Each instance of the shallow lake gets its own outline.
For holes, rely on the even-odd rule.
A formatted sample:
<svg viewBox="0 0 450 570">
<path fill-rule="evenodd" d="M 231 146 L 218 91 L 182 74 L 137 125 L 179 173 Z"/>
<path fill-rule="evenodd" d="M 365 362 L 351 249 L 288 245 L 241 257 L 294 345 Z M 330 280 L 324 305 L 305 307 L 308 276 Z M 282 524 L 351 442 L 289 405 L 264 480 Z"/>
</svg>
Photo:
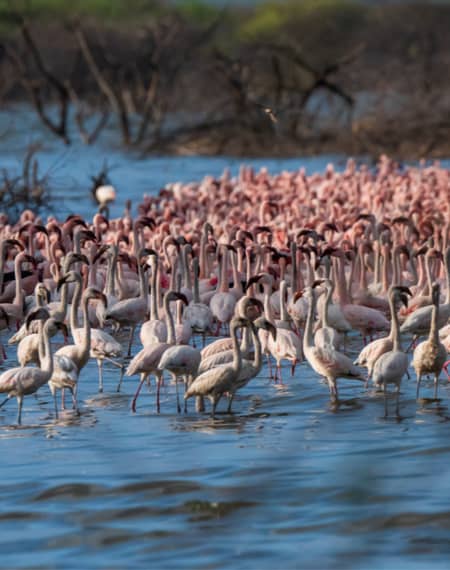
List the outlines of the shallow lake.
<svg viewBox="0 0 450 570">
<path fill-rule="evenodd" d="M 16 408 L 14 400 L 0 410 L 0 494 L 0 544 L 2 568 L 187 568 L 208 569 L 381 568 L 447 568 L 450 551 L 450 385 L 442 374 L 439 401 L 415 401 L 415 378 L 402 382 L 401 418 L 384 418 L 383 396 L 359 383 L 343 380 L 340 384 L 341 406 L 330 405 L 328 389 L 304 362 L 292 377 L 285 367 L 283 386 L 270 381 L 267 368 L 237 396 L 232 416 L 220 412 L 215 420 L 194 411 L 191 401 L 188 414 L 176 414 L 175 387 L 167 381 L 162 389 L 161 414 L 156 414 L 154 385 L 142 391 L 136 415 L 131 413 L 130 404 L 138 379 L 126 377 L 121 394 L 116 393 L 118 371 L 106 365 L 105 392 L 97 395 L 97 366 L 92 360 L 81 374 L 79 389 L 80 417 L 67 410 L 56 422 L 48 389 L 25 399 L 22 428 L 14 427 Z M 206 174 L 220 175 L 226 166 L 236 172 L 240 161 L 226 158 L 145 158 L 126 156 L 104 144 L 91 149 L 77 145 L 66 150 L 43 134 L 30 115 L 27 129 L 13 124 L 11 136 L 0 140 L 0 166 L 17 168 L 27 142 L 45 138 L 40 163 L 51 170 L 56 185 L 55 212 L 61 217 L 73 212 L 89 215 L 96 211 L 88 193 L 89 175 L 97 172 L 105 158 L 114 167 L 111 174 L 120 196 L 110 215 L 119 215 L 128 196 L 136 205 L 144 192 L 156 192 L 168 182 L 199 179 Z M 324 168 L 335 156 L 304 159 L 244 161 L 256 165 L 267 165 L 272 171 L 305 167 L 308 172 Z M 2 371 L 15 363 L 15 349 L 8 347 L 8 360 L 0 367 Z M 360 338 L 353 336 L 348 350 L 354 355 L 361 347 Z M 432 384 L 424 382 L 423 395 L 432 397 Z M 2 125 L 15 120 L 3 114 Z"/>
</svg>

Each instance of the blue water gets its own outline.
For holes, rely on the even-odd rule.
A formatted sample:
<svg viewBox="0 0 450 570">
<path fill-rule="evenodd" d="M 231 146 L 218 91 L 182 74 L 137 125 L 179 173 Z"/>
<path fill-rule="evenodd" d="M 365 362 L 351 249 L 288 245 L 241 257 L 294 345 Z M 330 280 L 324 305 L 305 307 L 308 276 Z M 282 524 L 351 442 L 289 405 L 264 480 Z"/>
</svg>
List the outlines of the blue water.
<svg viewBox="0 0 450 570">
<path fill-rule="evenodd" d="M 447 568 L 450 551 L 450 443 L 449 383 L 442 377 L 439 402 L 423 400 L 416 404 L 414 377 L 403 381 L 401 399 L 401 418 L 385 418 L 381 395 L 345 380 L 340 385 L 341 407 L 331 407 L 327 388 L 305 363 L 301 364 L 292 378 L 286 368 L 282 387 L 269 380 L 267 368 L 237 396 L 233 415 L 219 413 L 216 420 L 194 412 L 192 404 L 187 414 L 176 414 L 174 386 L 166 382 L 162 395 L 161 414 L 156 414 L 154 385 L 140 396 L 137 415 L 130 412 L 130 402 L 137 384 L 136 378 L 126 378 L 121 395 L 116 392 L 117 370 L 107 367 L 104 395 L 97 395 L 97 367 L 91 361 L 81 374 L 79 393 L 81 416 L 68 411 L 55 422 L 50 396 L 46 388 L 25 400 L 22 428 L 14 427 L 16 409 L 13 400 L 0 410 L 0 550 L 1 568 L 69 568 L 248 569 L 347 568 Z M 60 217 L 74 211 L 89 215 L 95 211 L 88 192 L 89 175 L 97 172 L 104 159 L 116 166 L 110 174 L 120 193 L 111 215 L 120 214 L 128 196 L 137 204 L 143 192 L 154 192 L 169 182 L 198 179 L 207 174 L 220 174 L 226 166 L 236 172 L 239 161 L 227 158 L 145 158 L 127 155 L 103 141 L 93 149 L 77 145 L 66 151 L 44 134 L 29 115 L 26 130 L 21 126 L 0 142 L 1 167 L 18 167 L 26 141 L 45 140 L 40 159 L 43 168 L 49 168 L 57 189 L 57 212 Z M 334 157 L 300 158 L 285 160 L 245 161 L 256 166 L 264 164 L 274 171 L 286 168 L 323 169 Z M 8 348 L 8 360 L 0 367 L 1 371 L 15 363 L 14 349 Z M 353 355 L 362 347 L 356 335 L 349 346 Z M 431 385 L 425 382 L 423 395 L 431 395 Z"/>
</svg>

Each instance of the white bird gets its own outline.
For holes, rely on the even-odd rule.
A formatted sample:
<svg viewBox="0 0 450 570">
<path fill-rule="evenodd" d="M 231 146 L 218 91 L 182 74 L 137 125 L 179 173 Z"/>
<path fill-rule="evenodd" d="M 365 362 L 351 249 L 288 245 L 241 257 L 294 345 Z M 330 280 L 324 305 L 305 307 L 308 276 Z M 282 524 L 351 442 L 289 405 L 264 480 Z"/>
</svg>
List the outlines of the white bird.
<svg viewBox="0 0 450 570">
<path fill-rule="evenodd" d="M 401 332 L 410 333 L 415 336 L 415 340 L 419 337 L 428 333 L 430 329 L 432 317 L 434 310 L 434 305 L 428 305 L 415 310 L 404 322 L 401 327 Z M 444 259 L 446 272 L 446 279 L 447 293 L 445 303 L 439 305 L 437 326 L 440 328 L 444 326 L 450 317 L 450 247 L 448 247 L 445 253 Z"/>
<path fill-rule="evenodd" d="M 101 208 L 112 202 L 116 199 L 116 191 L 113 185 L 99 185 L 95 190 L 95 197 Z"/>
<path fill-rule="evenodd" d="M 249 323 L 250 325 L 253 343 L 255 348 L 253 361 L 244 358 L 242 361 L 241 369 L 237 378 L 233 383 L 228 392 L 229 396 L 228 411 L 230 413 L 233 400 L 236 392 L 246 386 L 251 379 L 258 375 L 262 367 L 262 346 L 258 334 L 258 329 L 266 330 L 270 334 L 276 339 L 277 333 L 277 329 L 265 317 L 261 317 L 252 322 Z"/>
<path fill-rule="evenodd" d="M 417 388 L 416 397 L 419 397 L 420 384 L 423 374 L 434 374 L 434 399 L 437 399 L 439 375 L 446 360 L 447 352 L 445 347 L 439 339 L 439 333 L 438 328 L 440 305 L 439 306 L 440 291 L 440 287 L 438 283 L 432 284 L 432 314 L 431 325 L 428 339 L 417 346 L 414 351 L 412 365 L 414 367 L 417 377 Z"/>
<path fill-rule="evenodd" d="M 138 266 L 140 289 L 140 296 L 137 298 L 126 299 L 118 302 L 106 311 L 105 318 L 116 322 L 120 327 L 125 326 L 130 326 L 130 335 L 128 345 L 127 356 L 131 356 L 131 348 L 135 330 L 139 323 L 144 321 L 148 312 L 148 285 L 146 282 L 144 272 L 140 262 L 141 258 L 151 255 L 157 255 L 154 250 L 144 248 L 138 252 Z"/>
<path fill-rule="evenodd" d="M 385 416 L 387 416 L 388 409 L 387 406 L 387 384 L 394 384 L 396 388 L 396 413 L 399 414 L 399 397 L 402 378 L 407 371 L 408 367 L 408 357 L 401 347 L 399 322 L 395 304 L 395 289 L 391 289 L 389 297 L 390 310 L 392 317 L 393 328 L 392 335 L 393 346 L 391 350 L 381 355 L 377 360 L 374 366 L 373 375 L 374 384 L 379 387 L 383 387 L 385 407 Z M 403 302 L 407 304 L 407 298 L 405 294 L 401 292 L 400 297 L 404 296 Z"/>
<path fill-rule="evenodd" d="M 162 377 L 162 371 L 158 368 L 161 358 L 166 350 L 168 350 L 175 342 L 175 334 L 174 319 L 170 309 L 170 302 L 179 299 L 183 300 L 187 305 L 187 300 L 185 296 L 170 289 L 164 296 L 164 305 L 165 313 L 169 320 L 169 334 L 166 342 L 155 343 L 149 346 L 144 346 L 142 350 L 132 359 L 124 375 L 129 376 L 140 374 L 140 382 L 132 402 L 132 411 L 136 412 L 136 403 L 141 389 L 144 383 L 150 374 L 155 374 L 157 381 L 157 411 L 160 412 L 160 388 Z M 120 382 L 117 390 L 120 391 Z"/>
<path fill-rule="evenodd" d="M 32 394 L 49 381 L 53 372 L 53 359 L 51 351 L 49 331 L 51 327 L 62 325 L 53 319 L 49 319 L 45 324 L 42 331 L 42 338 L 40 358 L 41 364 L 40 368 L 34 367 L 19 367 L 10 369 L 4 372 L 0 377 L 0 393 L 8 393 L 7 397 L 0 405 L 1 408 L 11 397 L 16 397 L 18 404 L 17 424 L 21 424 L 21 416 L 24 396 Z"/>
<path fill-rule="evenodd" d="M 338 351 L 342 341 L 342 334 L 337 331 L 334 327 L 330 326 L 328 316 L 329 308 L 334 289 L 334 285 L 332 281 L 326 278 L 324 282 L 325 292 L 325 300 L 319 308 L 319 316 L 321 324 L 320 328 L 316 330 L 314 337 L 314 342 L 317 347 L 325 347 L 326 345 L 330 345 Z"/>
<path fill-rule="evenodd" d="M 177 377 L 182 375 L 186 390 L 197 374 L 201 358 L 200 350 L 188 345 L 176 345 L 168 348 L 162 355 L 157 368 L 162 371 L 166 370 L 171 374 L 176 386 L 177 406 L 178 414 L 182 410 L 179 401 L 179 397 Z M 185 412 L 186 410 L 186 400 L 185 402 Z"/>
<path fill-rule="evenodd" d="M 392 350 L 393 348 L 393 339 L 395 322 L 393 314 L 391 314 L 391 329 L 388 336 L 374 340 L 365 346 L 360 353 L 354 364 L 358 366 L 366 367 L 368 371 L 367 382 L 371 379 L 374 367 L 376 362 L 381 355 Z M 394 296 L 394 304 L 395 308 L 399 301 L 408 304 L 408 300 L 405 294 L 411 295 L 411 291 L 407 287 L 399 286 L 392 287 L 392 293 Z"/>
<path fill-rule="evenodd" d="M 332 399 L 338 400 L 337 378 L 344 378 L 355 379 L 364 381 L 364 377 L 360 371 L 347 356 L 339 352 L 329 345 L 324 348 L 318 347 L 314 344 L 313 329 L 313 323 L 316 307 L 315 282 L 312 287 L 306 288 L 305 293 L 306 297 L 309 298 L 309 305 L 305 331 L 303 339 L 303 351 L 305 357 L 315 372 L 326 378 Z"/>
<path fill-rule="evenodd" d="M 234 356 L 232 363 L 214 368 L 206 371 L 196 378 L 185 393 L 184 398 L 186 400 L 193 396 L 207 397 L 211 401 L 212 407 L 212 417 L 214 417 L 217 405 L 223 394 L 232 388 L 233 383 L 238 379 L 242 364 L 242 358 L 237 335 L 238 329 L 247 326 L 249 321 L 240 317 L 234 317 L 230 324 L 230 332 L 232 336 Z"/>
</svg>

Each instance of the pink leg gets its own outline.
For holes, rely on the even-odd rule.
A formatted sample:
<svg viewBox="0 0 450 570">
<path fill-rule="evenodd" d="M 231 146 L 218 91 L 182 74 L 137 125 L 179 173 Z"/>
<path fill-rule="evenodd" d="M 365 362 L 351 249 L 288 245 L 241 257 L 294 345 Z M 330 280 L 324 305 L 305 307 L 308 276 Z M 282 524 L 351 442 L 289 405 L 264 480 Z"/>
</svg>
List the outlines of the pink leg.
<svg viewBox="0 0 450 570">
<path fill-rule="evenodd" d="M 298 362 L 297 359 L 294 359 L 292 363 L 291 370 L 291 376 L 294 376 L 297 362 Z"/>
<path fill-rule="evenodd" d="M 3 359 L 5 360 L 7 359 L 7 355 L 3 344 L 1 344 L 1 348 L 3 355 Z"/>
<path fill-rule="evenodd" d="M 146 375 L 144 374 L 143 373 L 137 390 L 133 399 L 131 408 L 134 413 L 136 412 L 136 402 L 142 387 L 146 379 Z"/>
<path fill-rule="evenodd" d="M 219 321 L 217 321 L 217 327 L 215 332 L 215 336 L 219 336 L 220 332 L 221 326 L 222 323 Z"/>
<path fill-rule="evenodd" d="M 157 413 L 160 413 L 160 390 L 162 378 L 161 377 L 157 377 Z"/>
<path fill-rule="evenodd" d="M 282 384 L 283 384 L 282 375 L 281 364 L 279 361 L 277 364 L 277 378 L 279 379 L 279 383 Z"/>
<path fill-rule="evenodd" d="M 266 358 L 267 356 L 267 362 L 269 370 L 269 375 L 271 380 L 273 378 L 272 365 L 271 360 L 269 355 L 267 353 Z"/>
<path fill-rule="evenodd" d="M 65 410 L 65 390 L 63 387 L 61 390 L 61 409 L 64 410 Z"/>
</svg>

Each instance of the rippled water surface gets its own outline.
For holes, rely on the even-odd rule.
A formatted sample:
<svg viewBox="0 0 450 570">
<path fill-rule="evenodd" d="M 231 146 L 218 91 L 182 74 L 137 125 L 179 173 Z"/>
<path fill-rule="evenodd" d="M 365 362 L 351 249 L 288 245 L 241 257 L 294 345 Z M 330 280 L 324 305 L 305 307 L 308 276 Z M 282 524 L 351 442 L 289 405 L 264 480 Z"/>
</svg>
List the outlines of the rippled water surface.
<svg viewBox="0 0 450 570">
<path fill-rule="evenodd" d="M 450 551 L 450 411 L 450 385 L 442 377 L 439 401 L 415 401 L 414 377 L 403 380 L 400 418 L 384 418 L 383 397 L 359 383 L 343 380 L 340 384 L 341 406 L 331 407 L 327 388 L 304 362 L 292 377 L 285 367 L 283 386 L 269 381 L 267 368 L 236 397 L 233 415 L 219 413 L 215 420 L 194 411 L 192 402 L 187 414 L 176 414 L 175 387 L 167 381 L 162 390 L 161 414 L 156 414 L 154 385 L 142 393 L 136 414 L 130 413 L 130 404 L 138 379 L 126 377 L 121 394 L 116 393 L 118 371 L 107 366 L 104 394 L 97 394 L 97 366 L 92 360 L 82 372 L 79 390 L 81 416 L 67 410 L 56 422 L 48 389 L 25 399 L 22 428 L 15 427 L 16 406 L 13 400 L 0 410 L 1 479 L 0 534 L 1 567 L 6 568 L 218 568 L 266 569 L 281 568 L 447 568 Z M 197 179 L 206 173 L 219 174 L 226 165 L 236 171 L 238 162 L 223 158 L 125 158 L 116 150 L 76 148 L 61 154 L 61 147 L 47 141 L 41 160 L 46 167 L 53 165 L 55 178 L 60 184 L 58 212 L 93 212 L 93 206 L 80 190 L 106 156 L 116 167 L 112 174 L 120 193 L 113 214 L 122 212 L 124 198 L 154 191 L 169 181 Z M 324 168 L 330 157 L 268 162 L 271 169 L 306 167 L 309 171 Z M 9 144 L 2 140 L 0 154 L 3 166 L 18 164 L 21 135 Z M 353 355 L 362 346 L 356 335 L 348 347 Z M 8 348 L 8 359 L 0 368 L 5 369 L 14 363 L 14 350 Z M 423 396 L 432 395 L 431 384 L 424 384 Z"/>
</svg>

